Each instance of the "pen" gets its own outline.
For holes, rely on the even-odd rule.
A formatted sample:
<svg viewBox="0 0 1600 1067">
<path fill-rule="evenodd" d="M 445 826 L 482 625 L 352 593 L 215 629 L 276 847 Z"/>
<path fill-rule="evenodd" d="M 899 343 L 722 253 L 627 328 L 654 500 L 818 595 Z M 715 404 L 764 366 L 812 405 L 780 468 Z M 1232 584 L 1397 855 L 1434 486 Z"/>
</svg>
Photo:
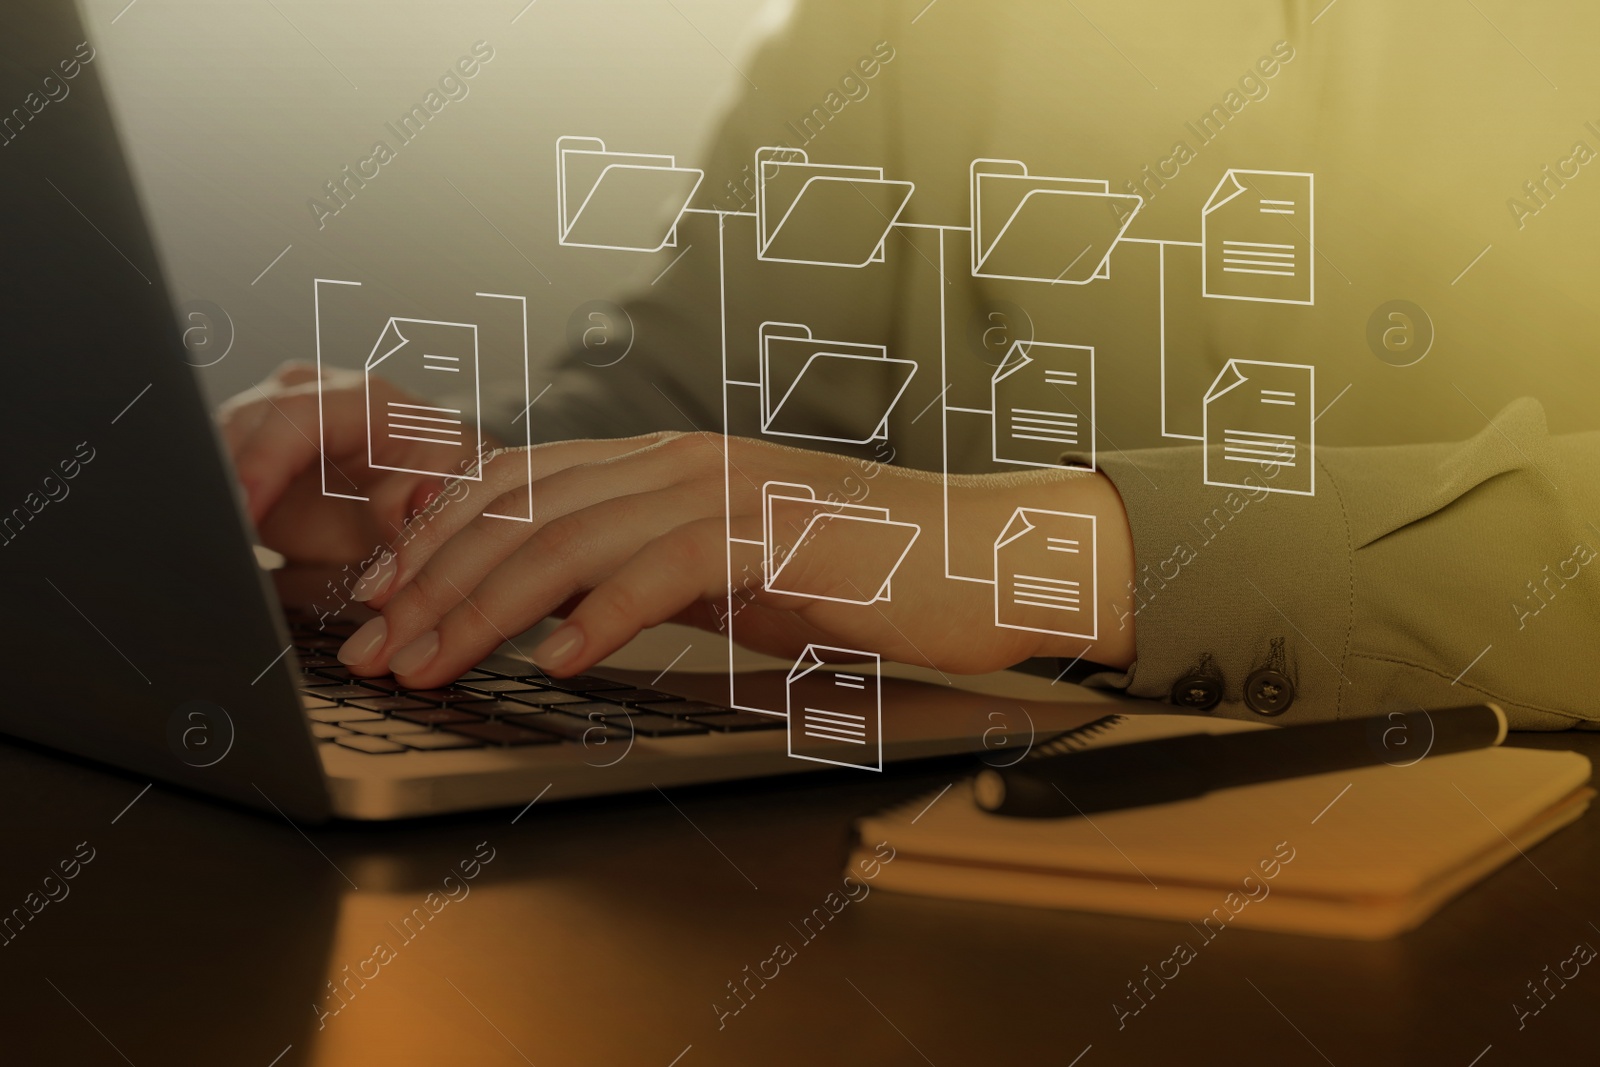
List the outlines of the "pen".
<svg viewBox="0 0 1600 1067">
<path fill-rule="evenodd" d="M 1038 818 L 1061 817 L 1173 802 L 1200 796 L 1213 790 L 1379 764 L 1408 765 L 1426 757 L 1500 745 L 1507 733 L 1507 720 L 1501 707 L 1487 703 L 1426 712 L 1422 711 L 1217 735 L 1201 733 L 1028 758 L 1008 768 L 983 770 L 974 781 L 975 798 L 982 809 L 1001 815 Z"/>
</svg>

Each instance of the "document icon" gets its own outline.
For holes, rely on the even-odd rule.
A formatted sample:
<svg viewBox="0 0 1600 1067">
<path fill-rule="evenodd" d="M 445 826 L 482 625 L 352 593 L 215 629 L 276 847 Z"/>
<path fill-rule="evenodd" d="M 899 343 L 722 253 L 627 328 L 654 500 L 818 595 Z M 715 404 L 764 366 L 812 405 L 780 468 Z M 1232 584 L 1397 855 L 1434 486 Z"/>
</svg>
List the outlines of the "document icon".
<svg viewBox="0 0 1600 1067">
<path fill-rule="evenodd" d="M 996 626 L 1093 640 L 1097 638 L 1096 525 L 1095 516 L 1018 507 L 995 543 Z"/>
<path fill-rule="evenodd" d="M 758 149 L 755 156 L 758 260 L 853 267 L 884 261 L 884 240 L 904 210 L 915 187 L 912 182 L 884 180 L 882 168 L 815 164 L 799 149 L 769 147 Z"/>
<path fill-rule="evenodd" d="M 775 435 L 859 444 L 888 438 L 887 417 L 905 391 L 916 369 L 916 361 L 888 358 L 885 346 L 814 339 L 806 325 L 768 321 L 760 326 L 762 432 Z"/>
<path fill-rule="evenodd" d="M 995 462 L 1060 468 L 1064 452 L 1088 453 L 1088 464 L 1067 464 L 1067 469 L 1095 469 L 1094 382 L 1094 348 L 1034 341 L 1016 341 L 994 374 L 991 389 Z"/>
<path fill-rule="evenodd" d="M 1108 278 L 1110 252 L 1144 203 L 1137 194 L 1113 194 L 1104 180 L 1032 176 L 1021 161 L 980 158 L 970 163 L 969 192 L 972 232 L 972 272 L 973 276 L 1083 285 L 1097 278 Z"/>
<path fill-rule="evenodd" d="M 700 169 L 678 167 L 673 156 L 609 152 L 598 138 L 565 136 L 557 139 L 558 236 L 560 245 L 649 252 L 676 244 L 676 224 L 704 177 Z"/>
<path fill-rule="evenodd" d="M 1202 212 L 1202 292 L 1205 297 L 1297 304 L 1314 304 L 1314 210 L 1313 177 L 1311 173 L 1229 169 L 1213 191 Z"/>
<path fill-rule="evenodd" d="M 892 521 L 887 509 L 817 499 L 811 486 L 770 481 L 763 486 L 763 538 L 765 585 L 767 591 L 860 605 L 890 600 L 890 581 L 920 533 L 918 524 Z"/>
<path fill-rule="evenodd" d="M 481 473 L 472 474 L 480 455 L 482 443 L 478 415 L 479 390 L 478 333 L 477 325 L 391 317 L 365 363 L 369 467 L 373 468 L 481 480 Z M 471 410 L 396 401 L 376 402 L 370 379 L 380 373 L 391 375 L 404 369 L 415 369 L 444 377 L 440 385 L 452 395 L 470 398 Z M 385 439 L 412 443 L 405 451 L 407 466 L 393 466 L 378 462 L 377 442 Z"/>
<path fill-rule="evenodd" d="M 880 657 L 873 653 L 813 644 L 808 645 L 788 675 L 786 689 L 789 753 L 790 757 L 873 771 L 882 771 Z"/>
<path fill-rule="evenodd" d="M 1314 370 L 1312 366 L 1233 359 L 1223 368 L 1206 393 L 1204 401 L 1204 481 L 1206 485 L 1261 489 L 1268 492 L 1308 495 L 1314 494 Z"/>
</svg>

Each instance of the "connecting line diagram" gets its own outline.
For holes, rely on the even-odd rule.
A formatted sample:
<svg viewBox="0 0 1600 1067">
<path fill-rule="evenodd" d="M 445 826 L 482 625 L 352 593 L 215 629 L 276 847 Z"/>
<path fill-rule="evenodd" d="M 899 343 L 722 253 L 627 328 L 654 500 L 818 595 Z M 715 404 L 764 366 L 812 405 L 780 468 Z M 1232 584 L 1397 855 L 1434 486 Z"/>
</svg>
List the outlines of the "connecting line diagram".
<svg viewBox="0 0 1600 1067">
<path fill-rule="evenodd" d="M 993 588 L 995 626 L 1095 640 L 1099 632 L 1095 517 L 1063 512 L 1020 497 L 1007 521 L 982 546 L 953 551 L 950 491 L 952 418 L 986 420 L 995 469 L 1097 469 L 1096 345 L 1081 335 L 1017 339 L 994 368 L 986 399 L 951 398 L 947 255 L 961 255 L 972 277 L 1036 285 L 1044 292 L 1105 284 L 1124 245 L 1154 259 L 1160 312 L 1156 330 L 1161 436 L 1206 444 L 1206 484 L 1237 485 L 1245 469 L 1272 468 L 1270 492 L 1313 494 L 1315 367 L 1297 363 L 1231 359 L 1203 395 L 1169 396 L 1167 329 L 1170 269 L 1181 260 L 1205 299 L 1305 305 L 1315 304 L 1314 175 L 1300 172 L 1229 169 L 1199 210 L 1199 242 L 1127 236 L 1145 202 L 1135 193 L 1114 193 L 1106 180 L 1033 174 L 1023 161 L 980 158 L 970 163 L 968 224 L 944 226 L 905 220 L 916 187 L 872 167 L 827 164 L 793 148 L 765 147 L 755 152 L 755 211 L 727 211 L 687 206 L 703 175 L 666 156 L 609 154 L 595 139 L 562 138 L 558 229 L 564 244 L 581 228 L 606 235 L 585 245 L 646 251 L 672 247 L 687 215 L 716 220 L 724 432 L 776 441 L 892 447 L 891 416 L 917 380 L 935 396 L 944 476 L 943 577 Z M 762 488 L 762 538 L 736 537 L 727 526 L 729 705 L 789 719 L 791 756 L 881 770 L 882 691 L 878 656 L 868 651 L 813 645 L 799 658 L 782 687 L 752 685 L 738 667 L 739 592 L 755 588 L 879 611 L 893 599 L 895 574 L 924 531 L 884 507 L 840 499 L 822 486 L 770 483 Z M 897 232 L 936 247 L 939 323 L 937 382 L 927 383 L 933 363 L 774 308 L 729 308 L 730 270 L 777 262 L 790 271 L 862 272 L 887 262 L 889 237 Z M 612 218 L 597 212 L 616 188 L 658 198 Z M 728 503 L 746 481 L 724 449 L 724 489 Z M 811 556 L 827 557 L 834 585 L 816 588 Z M 749 338 L 729 336 L 733 318 L 760 323 Z"/>
</svg>

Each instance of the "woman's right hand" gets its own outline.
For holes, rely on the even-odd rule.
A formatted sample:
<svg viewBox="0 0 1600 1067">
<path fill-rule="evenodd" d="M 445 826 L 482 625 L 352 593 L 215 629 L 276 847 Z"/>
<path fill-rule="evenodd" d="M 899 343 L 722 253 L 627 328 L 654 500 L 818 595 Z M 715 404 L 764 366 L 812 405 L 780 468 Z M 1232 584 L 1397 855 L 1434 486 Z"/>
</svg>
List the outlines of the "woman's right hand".
<svg viewBox="0 0 1600 1067">
<path fill-rule="evenodd" d="M 220 429 L 246 494 L 249 511 L 264 544 L 297 563 L 345 564 L 366 559 L 395 539 L 409 517 L 426 505 L 443 484 L 442 477 L 370 468 L 367 453 L 367 386 L 360 372 L 324 369 L 319 387 L 316 368 L 306 363 L 285 363 L 267 379 L 223 403 L 218 414 Z M 372 458 L 388 466 L 405 467 L 409 450 L 423 447 L 385 437 L 374 443 L 380 453 Z M 371 385 L 378 403 L 415 400 L 393 385 L 374 377 Z M 323 494 L 324 465 L 329 493 L 368 498 L 365 503 Z M 327 460 L 319 457 L 319 439 Z"/>
</svg>

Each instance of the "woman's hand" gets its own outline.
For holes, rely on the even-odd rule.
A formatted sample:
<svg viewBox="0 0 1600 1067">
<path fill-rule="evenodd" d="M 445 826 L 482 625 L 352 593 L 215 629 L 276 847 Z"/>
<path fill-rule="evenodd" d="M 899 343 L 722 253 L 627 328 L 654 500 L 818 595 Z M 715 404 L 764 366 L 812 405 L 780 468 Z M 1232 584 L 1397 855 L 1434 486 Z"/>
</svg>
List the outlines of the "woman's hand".
<svg viewBox="0 0 1600 1067">
<path fill-rule="evenodd" d="M 226 401 L 218 412 L 219 426 L 247 496 L 250 514 L 265 544 L 296 562 L 342 564 L 371 557 L 399 534 L 408 518 L 416 514 L 443 484 L 443 478 L 368 467 L 367 387 L 361 373 L 345 370 L 324 370 L 320 387 L 314 366 L 287 362 L 265 381 Z M 380 451 L 374 458 L 388 466 L 405 467 L 408 453 L 423 446 L 385 437 L 373 443 Z M 376 377 L 371 386 L 379 403 L 416 399 Z M 327 492 L 369 499 L 365 505 L 325 495 L 318 439 L 326 455 Z"/>
<path fill-rule="evenodd" d="M 752 581 L 740 582 L 732 603 L 741 644 L 791 658 L 813 642 L 874 651 L 889 658 L 958 673 L 996 670 L 1032 656 L 1083 654 L 1084 640 L 996 626 L 994 585 L 946 578 L 942 540 L 944 480 L 940 475 L 880 466 L 866 474 L 860 460 L 705 433 L 559 443 L 495 453 L 484 466 L 481 481 L 454 481 L 408 529 L 408 538 L 366 572 L 355 594 L 382 613 L 346 641 L 338 656 L 362 676 L 394 672 L 408 687 L 425 688 L 452 681 L 508 638 L 554 613 L 567 621 L 530 654 L 540 667 L 560 676 L 581 672 L 619 648 L 642 629 L 670 619 L 724 631 L 728 610 L 730 550 L 759 561 L 762 541 L 762 486 L 773 481 L 810 486 L 815 496 L 888 509 L 892 520 L 922 527 L 893 580 L 891 600 L 863 605 L 766 591 L 757 566 Z M 1107 633 L 1112 593 L 1122 594 L 1133 574 L 1131 542 L 1120 500 L 1110 481 L 1098 475 L 1034 472 L 1028 475 L 960 476 L 949 479 L 952 534 L 987 552 L 1017 504 L 1017 486 L 1026 482 L 1034 502 L 1045 489 L 1058 509 L 1098 516 L 1101 634 L 1086 659 L 1122 667 L 1134 658 L 1131 629 Z M 863 569 L 847 532 L 795 580 L 809 591 L 834 591 L 846 599 L 871 599 L 853 586 Z M 530 523 L 487 516 L 482 513 L 533 515 Z M 725 489 L 724 449 L 733 473 Z"/>
</svg>

